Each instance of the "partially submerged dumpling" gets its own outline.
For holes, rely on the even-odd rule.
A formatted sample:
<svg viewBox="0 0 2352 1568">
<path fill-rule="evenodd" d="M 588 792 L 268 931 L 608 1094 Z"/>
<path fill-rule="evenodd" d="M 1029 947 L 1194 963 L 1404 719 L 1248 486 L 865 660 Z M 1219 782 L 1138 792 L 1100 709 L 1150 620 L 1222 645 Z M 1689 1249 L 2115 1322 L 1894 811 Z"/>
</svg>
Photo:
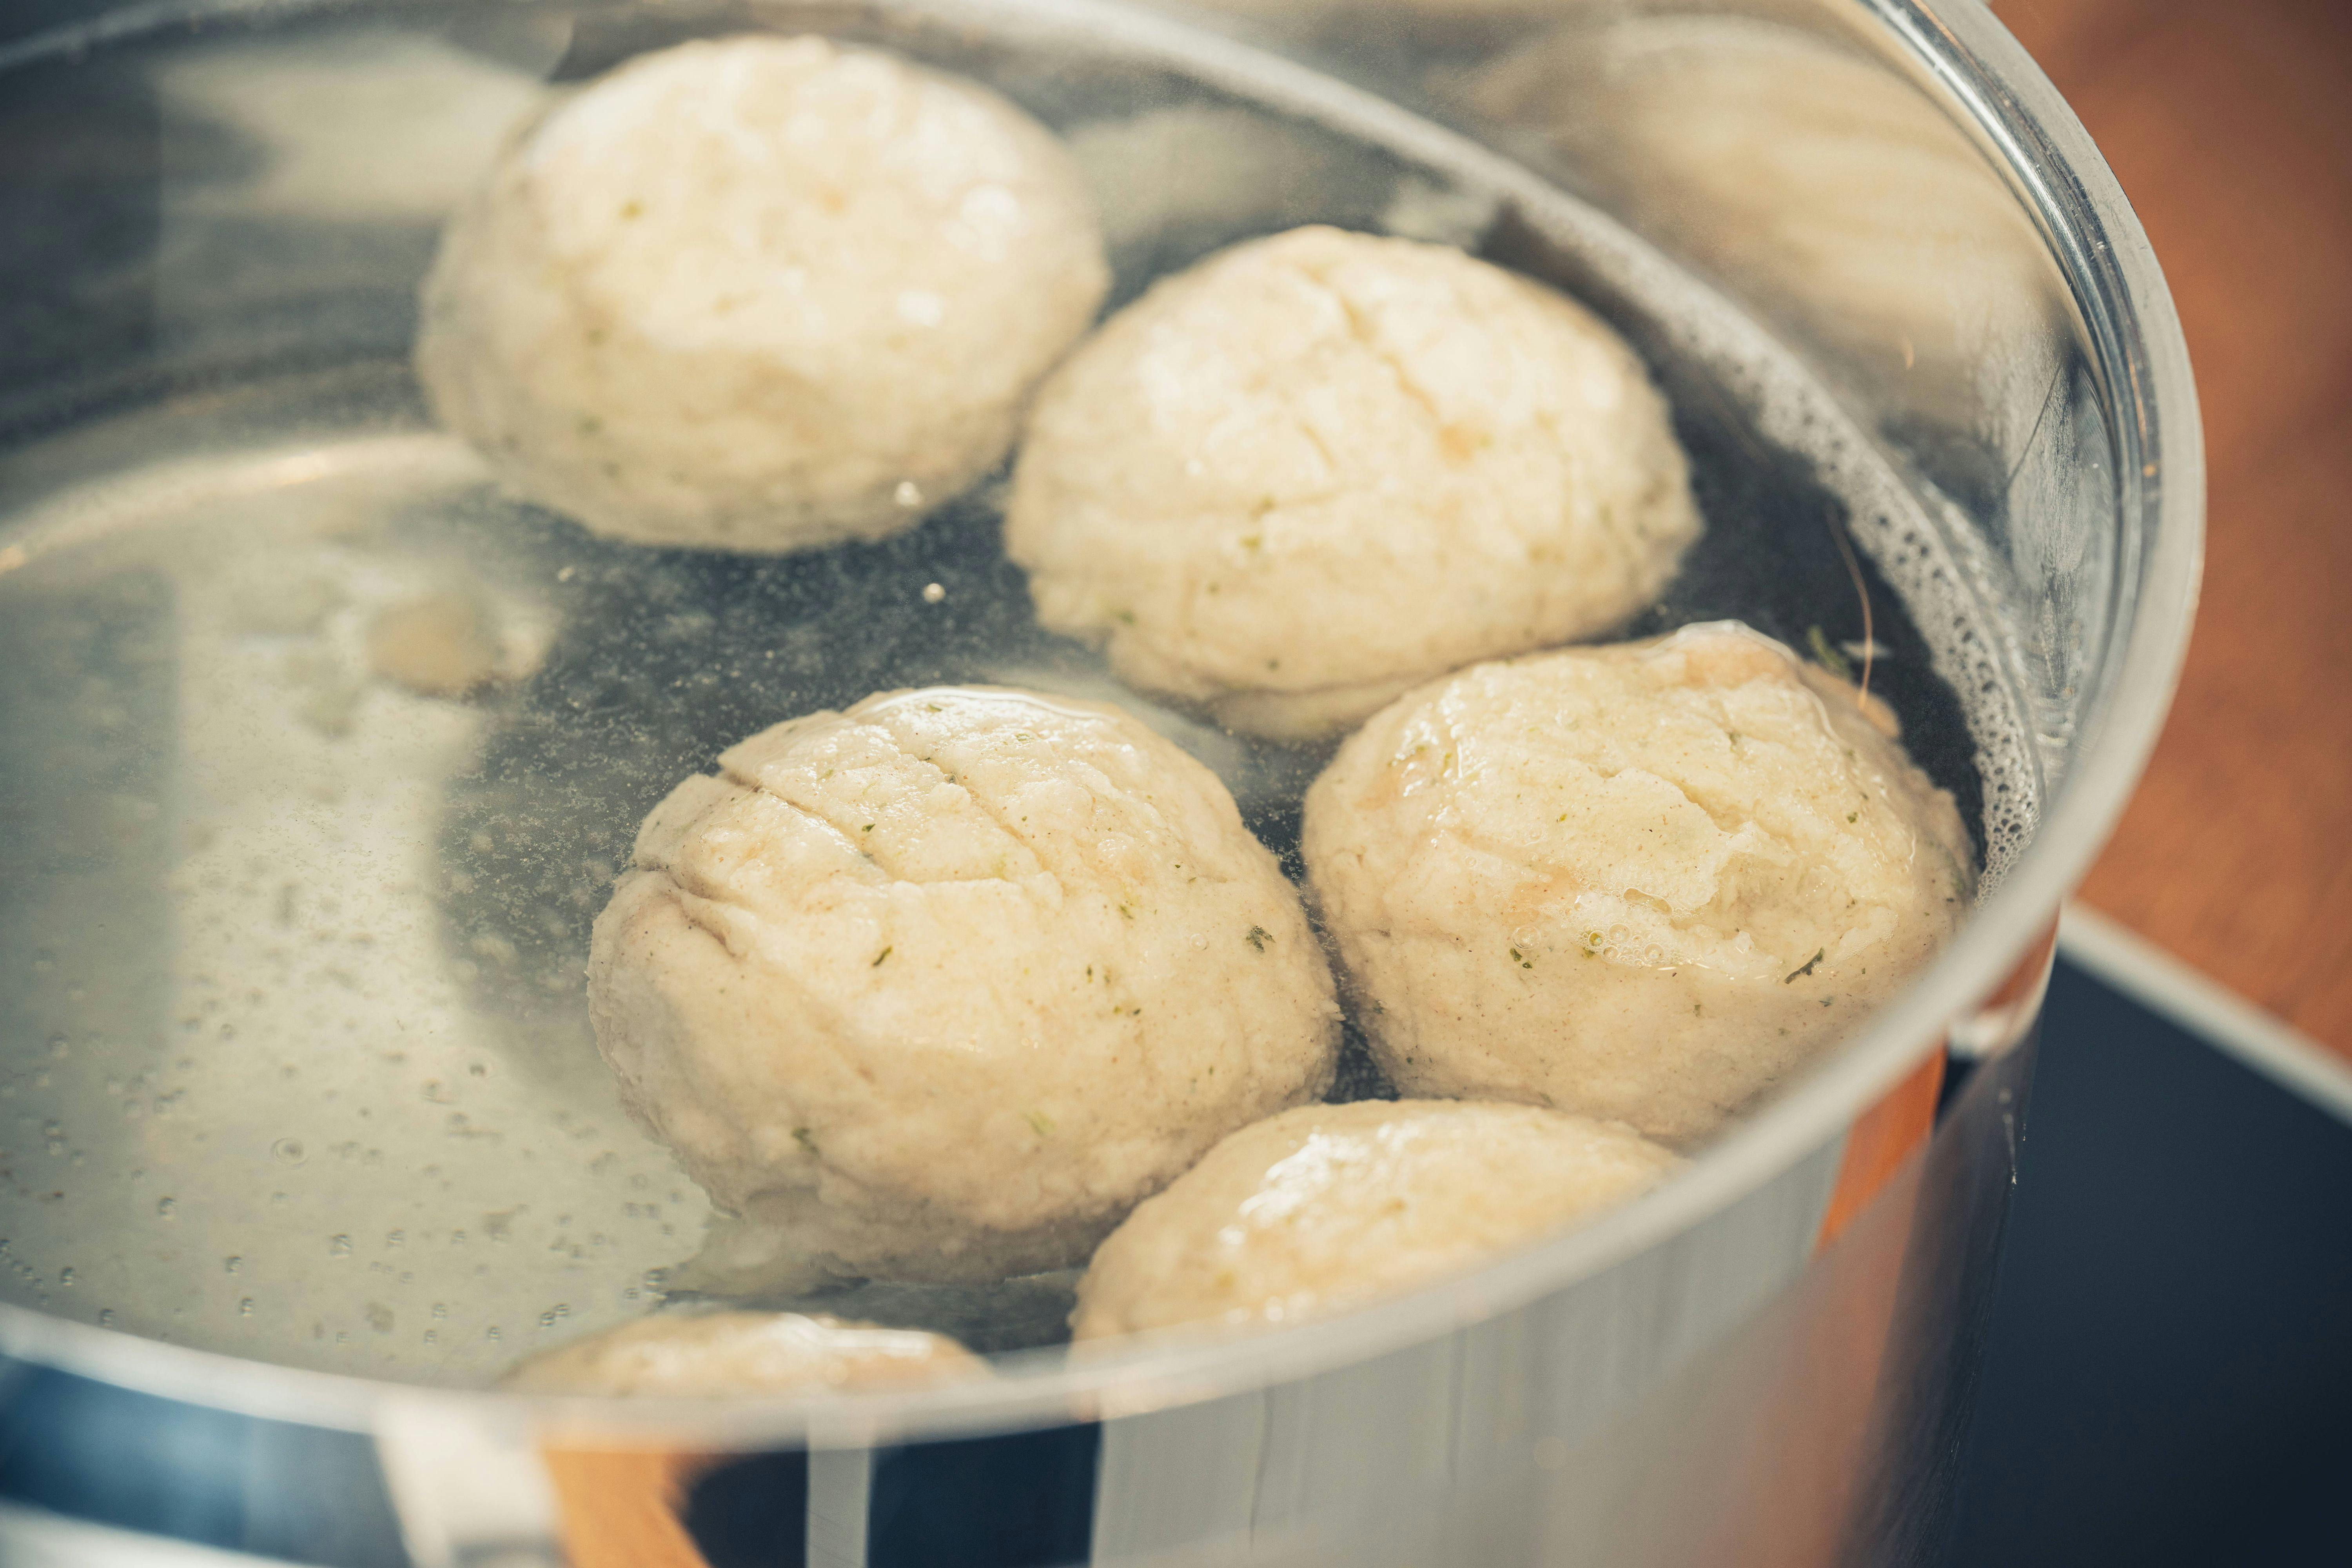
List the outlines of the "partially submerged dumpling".
<svg viewBox="0 0 2352 1568">
<path fill-rule="evenodd" d="M 1090 322 L 1109 281 L 1098 226 L 1078 169 L 1052 133 L 994 92 L 891 57 L 814 37 L 747 37 L 688 43 L 642 57 L 560 100 L 506 149 L 484 186 L 450 223 L 425 289 L 416 369 L 440 418 L 479 447 L 515 489 L 603 533 L 647 543 L 776 552 L 898 532 L 987 473 L 1004 457 L 1031 389 Z"/>
<path fill-rule="evenodd" d="M 1569 650 L 1474 667 L 1400 700 L 1348 741 L 1307 797 L 1303 847 L 1312 887 L 1360 1024 L 1381 1067 L 1405 1093 L 1518 1100 L 1621 1121 L 1686 1146 L 1784 1079 L 1904 984 L 1952 936 L 1974 895 L 1971 843 L 1952 799 L 1906 759 L 1885 708 L 1743 626 L 1718 622 L 1645 643 Z"/>
<path fill-rule="evenodd" d="M 2060 294 L 2032 219 L 1975 142 L 1908 74 L 1850 43 L 1740 14 L 1603 5 L 1555 12 L 1566 24 L 1461 80 L 1465 111 L 1570 165 L 1611 210 L 1715 277 L 1735 280 L 1743 304 L 1843 377 L 1858 378 L 1870 407 L 1968 428 L 2017 402 L 2038 407 Z"/>
<path fill-rule="evenodd" d="M 1001 689 L 936 688 L 891 693 L 777 725 L 723 754 L 719 775 L 688 778 L 646 820 L 630 868 L 593 930 L 589 996 L 599 1043 L 632 1114 L 671 1148 L 723 1213 L 693 1279 L 705 1289 L 783 1290 L 848 1276 L 920 1281 L 983 1280 L 1076 1264 L 1138 1202 L 1179 1174 L 1228 1131 L 1320 1095 L 1331 1081 L 1339 1028 L 1331 980 L 1296 891 L 1208 770 L 1117 708 Z"/>
<path fill-rule="evenodd" d="M 914 1385 L 987 1374 L 987 1364 L 951 1338 L 924 1331 L 888 1329 L 819 1315 L 759 1311 L 661 1312 L 533 1357 L 509 1372 L 502 1385 L 516 1392 L 660 1397 L 750 1397 L 813 1391 Z"/>
<path fill-rule="evenodd" d="M 1444 1100 L 1363 1101 L 1296 1109 L 1231 1135 L 1166 1191 L 1143 1204 L 1099 1248 L 1080 1285 L 1073 1329 L 1081 1341 L 1194 1323 L 1295 1321 L 1419 1284 L 1562 1230 L 1647 1189 L 1680 1165 L 1675 1155 L 1625 1128 L 1530 1106 Z"/>
<path fill-rule="evenodd" d="M 1129 684 L 1204 707 L 1231 728 L 1285 739 L 1346 728 L 1406 689 L 1469 661 L 1609 633 L 1655 599 L 1701 527 L 1666 406 L 1629 347 L 1600 320 L 1552 289 L 1444 247 L 1309 226 L 1238 246 L 1156 286 L 1082 346 L 1040 392 L 1016 468 L 1004 531 L 1046 627 L 1099 643 Z"/>
</svg>

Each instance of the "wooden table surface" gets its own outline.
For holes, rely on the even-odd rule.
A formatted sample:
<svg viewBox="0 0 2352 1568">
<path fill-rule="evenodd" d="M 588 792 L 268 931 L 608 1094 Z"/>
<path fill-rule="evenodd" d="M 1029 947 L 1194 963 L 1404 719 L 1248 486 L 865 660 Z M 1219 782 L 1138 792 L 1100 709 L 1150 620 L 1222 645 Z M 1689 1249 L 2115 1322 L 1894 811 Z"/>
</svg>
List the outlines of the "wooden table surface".
<svg viewBox="0 0 2352 1568">
<path fill-rule="evenodd" d="M 2352 1059 L 2352 0 L 1994 0 L 1994 9 L 2041 62 L 2100 145 L 2147 228 L 2179 302 L 2201 395 L 2210 468 L 2208 557 L 2203 602 L 2176 706 L 2144 784 L 2084 891 L 2087 901 Z"/>
</svg>

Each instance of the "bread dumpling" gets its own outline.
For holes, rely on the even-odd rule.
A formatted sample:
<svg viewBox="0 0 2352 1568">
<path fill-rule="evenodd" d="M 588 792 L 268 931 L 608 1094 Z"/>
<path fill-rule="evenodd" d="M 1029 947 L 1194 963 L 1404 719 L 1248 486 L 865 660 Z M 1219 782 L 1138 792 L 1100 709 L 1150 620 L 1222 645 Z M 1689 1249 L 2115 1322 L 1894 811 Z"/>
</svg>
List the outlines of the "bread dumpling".
<svg viewBox="0 0 2352 1568">
<path fill-rule="evenodd" d="M 822 1315 L 751 1311 L 656 1314 L 529 1359 L 509 1373 L 501 1385 L 515 1392 L 659 1397 L 751 1397 L 808 1391 L 903 1386 L 987 1374 L 987 1364 L 952 1339 L 929 1331 L 879 1328 Z"/>
<path fill-rule="evenodd" d="M 1332 1079 L 1339 1031 L 1332 979 L 1296 891 L 1208 770 L 1118 708 L 997 688 L 945 687 L 889 693 L 779 724 L 723 753 L 718 775 L 689 778 L 653 812 L 593 937 L 588 994 L 598 1042 L 631 1114 L 669 1147 L 721 1212 L 704 1254 L 681 1281 L 714 1293 L 786 1293 L 851 1277 L 916 1282 L 983 1281 L 1076 1265 L 1133 1205 L 1177 1176 L 1227 1131 L 1324 1093 Z"/>
<path fill-rule="evenodd" d="M 1970 840 L 1953 801 L 1906 758 L 1886 708 L 1742 625 L 1717 622 L 1636 644 L 1565 650 L 1467 668 L 1392 703 L 1344 744 L 1307 795 L 1302 843 L 1313 895 L 1338 956 L 1351 1008 L 1382 1068 L 1406 1094 L 1516 1100 L 1627 1122 L 1679 1148 L 1701 1141 L 1856 1026 L 1940 951 L 1969 909 L 1975 884 Z"/>
<path fill-rule="evenodd" d="M 1680 1166 L 1675 1155 L 1625 1128 L 1529 1106 L 1462 1101 L 1364 1101 L 1296 1109 L 1231 1135 L 1163 1193 L 1143 1204 L 1099 1248 L 1080 1285 L 1073 1329 L 1082 1342 L 1203 1321 L 1234 1324 L 1296 1321 L 1417 1285 L 1562 1230 L 1644 1191 Z"/>
<path fill-rule="evenodd" d="M 1047 381 L 1030 419 L 1007 508 L 1005 546 L 1025 570 L 1042 625 L 1105 647 L 1113 668 L 1130 686 L 1202 707 L 1231 729 L 1279 739 L 1305 740 L 1347 729 L 1405 689 L 1472 661 L 1609 634 L 1654 601 L 1702 528 L 1666 405 L 1631 349 L 1602 321 L 1556 291 L 1444 246 L 1308 226 L 1234 247 L 1160 284 L 1113 319 Z"/>
<path fill-rule="evenodd" d="M 1077 166 L 1052 133 L 996 93 L 884 54 L 812 37 L 742 37 L 686 43 L 636 58 L 556 103 L 509 143 L 484 185 L 450 222 L 425 289 L 416 369 L 439 419 L 480 448 L 506 483 L 598 532 L 642 543 L 776 552 L 899 531 L 994 468 L 1008 449 L 1029 393 L 1091 321 L 1109 282 L 1099 226 Z"/>
</svg>

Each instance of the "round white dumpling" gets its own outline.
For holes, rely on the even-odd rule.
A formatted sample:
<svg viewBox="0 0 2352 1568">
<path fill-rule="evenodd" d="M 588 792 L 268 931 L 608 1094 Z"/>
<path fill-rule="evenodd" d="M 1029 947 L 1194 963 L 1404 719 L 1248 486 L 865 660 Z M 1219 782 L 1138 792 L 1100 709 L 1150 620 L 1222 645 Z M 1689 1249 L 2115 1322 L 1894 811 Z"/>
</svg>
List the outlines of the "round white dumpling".
<svg viewBox="0 0 2352 1568">
<path fill-rule="evenodd" d="M 1412 1100 L 1301 1107 L 1232 1134 L 1163 1193 L 1141 1205 L 1099 1248 L 1079 1286 L 1075 1336 L 1087 1341 L 1188 1323 L 1294 1321 L 1425 1281 L 1554 1233 L 1648 1189 L 1681 1163 L 1673 1153 L 1626 1128 L 1527 1105 Z"/>
<path fill-rule="evenodd" d="M 1133 1205 L 1176 1176 L 1227 1131 L 1323 1093 L 1333 1076 L 1339 1026 L 1331 978 L 1295 890 L 1209 771 L 1117 708 L 1001 689 L 939 688 L 886 694 L 777 725 L 724 753 L 719 775 L 688 778 L 646 819 L 630 868 L 594 926 L 588 987 L 598 1042 L 634 1117 L 668 1145 L 722 1212 L 691 1282 L 713 1292 L 788 1291 L 835 1278 L 978 1281 L 1077 1264 Z"/>
<path fill-rule="evenodd" d="M 1473 660 L 1607 633 L 1653 601 L 1701 528 L 1666 407 L 1635 355 L 1606 325 L 1557 292 L 1445 247 L 1309 226 L 1238 246 L 1158 285 L 1080 348 L 1039 393 L 1015 472 L 1004 531 L 1046 627 L 1107 646 L 1114 668 L 1133 686 L 1203 706 L 1233 729 L 1301 740 L 1349 726 L 1408 688 Z"/>
<path fill-rule="evenodd" d="M 987 1365 L 951 1338 L 922 1331 L 886 1329 L 821 1315 L 755 1311 L 656 1314 L 530 1359 L 509 1373 L 502 1385 L 517 1392 L 661 1397 L 748 1397 L 821 1390 L 905 1386 L 986 1374 Z"/>
<path fill-rule="evenodd" d="M 1098 227 L 1077 167 L 1051 133 L 997 94 L 885 55 L 807 37 L 748 37 L 686 44 L 640 58 L 559 102 L 509 144 L 479 192 L 453 218 L 425 287 L 416 369 L 440 418 L 479 447 L 513 488 L 601 532 L 645 543 L 776 552 L 896 532 L 989 472 L 1007 452 L 1029 391 L 1090 322 L 1108 283 Z"/>
<path fill-rule="evenodd" d="M 1472 668 L 1400 700 L 1347 742 L 1307 796 L 1303 845 L 1312 892 L 1336 946 L 1350 1003 L 1381 1067 L 1404 1093 L 1521 1100 L 1628 1122 L 1654 1137 L 1686 1146 L 1778 1084 L 1901 986 L 1953 934 L 1974 894 L 1970 842 L 1952 799 L 1907 760 L 1885 708 L 1742 625 L 1717 622 L 1647 643 L 1562 651 Z"/>
</svg>

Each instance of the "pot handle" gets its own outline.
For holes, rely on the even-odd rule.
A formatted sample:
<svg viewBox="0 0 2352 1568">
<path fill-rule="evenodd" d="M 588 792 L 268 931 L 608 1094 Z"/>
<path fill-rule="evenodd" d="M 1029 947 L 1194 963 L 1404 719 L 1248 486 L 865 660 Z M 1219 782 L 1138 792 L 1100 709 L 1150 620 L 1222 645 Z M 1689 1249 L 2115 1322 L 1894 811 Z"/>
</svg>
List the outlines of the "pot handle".
<svg viewBox="0 0 2352 1568">
<path fill-rule="evenodd" d="M 747 1461 L 796 1456 L 548 1447 L 540 1455 L 557 1503 L 553 1531 L 562 1543 L 568 1568 L 709 1568 L 683 1520 L 688 1490 L 714 1469 Z M 803 1559 L 808 1568 L 865 1568 L 874 1453 L 863 1447 L 808 1449 L 804 1501 L 774 1527 L 804 1531 Z"/>
<path fill-rule="evenodd" d="M 557 1501 L 557 1531 L 570 1568 L 708 1568 L 708 1563 L 680 1519 L 687 1491 L 694 1480 L 725 1457 L 688 1452 L 549 1447 L 541 1448 L 541 1457 Z"/>
</svg>

